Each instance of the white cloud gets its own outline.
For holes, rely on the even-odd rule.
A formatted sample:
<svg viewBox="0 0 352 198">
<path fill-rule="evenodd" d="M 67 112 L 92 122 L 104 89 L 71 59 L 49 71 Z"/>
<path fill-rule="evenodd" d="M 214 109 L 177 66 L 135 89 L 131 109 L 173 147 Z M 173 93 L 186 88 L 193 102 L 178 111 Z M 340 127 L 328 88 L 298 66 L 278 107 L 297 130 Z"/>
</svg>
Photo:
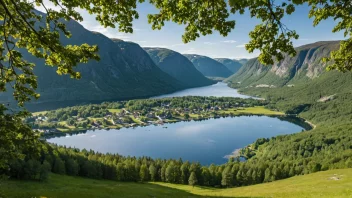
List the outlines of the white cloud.
<svg viewBox="0 0 352 198">
<path fill-rule="evenodd" d="M 248 53 L 248 55 L 236 56 L 229 57 L 227 58 L 239 60 L 240 59 L 249 59 L 258 57 L 260 54 L 261 53 L 256 51 L 252 53 Z"/>
<path fill-rule="evenodd" d="M 239 45 L 235 46 L 238 48 L 244 48 L 247 43 Z"/>
<path fill-rule="evenodd" d="M 209 42 L 204 42 L 205 45 L 215 45 L 217 43 Z"/>
<path fill-rule="evenodd" d="M 143 31 L 143 29 L 135 28 L 133 28 L 133 31 Z"/>
<path fill-rule="evenodd" d="M 194 48 L 189 48 L 188 50 L 181 52 L 184 54 L 192 54 L 196 53 L 196 49 Z"/>
<path fill-rule="evenodd" d="M 182 46 L 186 44 L 182 43 L 177 43 L 179 44 L 175 44 L 171 45 L 171 47 Z"/>
<path fill-rule="evenodd" d="M 168 46 L 164 45 L 144 45 L 141 47 L 145 47 L 156 48 L 168 48 Z"/>
<path fill-rule="evenodd" d="M 130 38 L 130 36 L 128 34 L 119 32 L 115 29 L 109 28 L 105 28 L 102 26 L 98 25 L 94 26 L 90 26 L 89 24 L 81 24 L 91 31 L 99 32 L 100 33 L 110 38 L 115 38 L 125 40 L 129 40 Z"/>
<path fill-rule="evenodd" d="M 133 42 L 138 43 L 146 43 L 148 41 L 142 41 L 144 40 L 140 41 L 134 41 L 130 40 Z"/>
<path fill-rule="evenodd" d="M 227 40 L 223 41 L 220 42 L 224 43 L 236 43 L 238 41 L 232 40 Z"/>
</svg>

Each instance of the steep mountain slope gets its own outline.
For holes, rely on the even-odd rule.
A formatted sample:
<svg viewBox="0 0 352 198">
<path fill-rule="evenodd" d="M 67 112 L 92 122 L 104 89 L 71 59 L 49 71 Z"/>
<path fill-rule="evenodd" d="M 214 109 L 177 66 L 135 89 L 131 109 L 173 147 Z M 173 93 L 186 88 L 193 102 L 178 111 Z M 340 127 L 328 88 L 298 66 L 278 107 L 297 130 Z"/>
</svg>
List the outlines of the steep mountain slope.
<svg viewBox="0 0 352 198">
<path fill-rule="evenodd" d="M 213 81 L 207 78 L 195 68 L 193 64 L 185 57 L 179 53 L 168 49 L 162 48 L 144 48 L 149 55 L 158 67 L 163 71 L 181 82 L 186 86 L 190 88 L 195 87 L 205 86 L 213 84 Z"/>
<path fill-rule="evenodd" d="M 225 58 L 216 58 L 213 60 L 215 60 L 226 66 L 232 73 L 236 73 L 242 66 L 243 64 L 236 60 Z"/>
<path fill-rule="evenodd" d="M 240 87 L 251 86 L 276 86 L 293 85 L 306 82 L 318 77 L 326 71 L 325 69 L 326 65 L 321 62 L 321 59 L 329 55 L 331 51 L 338 49 L 339 45 L 339 41 L 324 41 L 306 45 L 296 48 L 297 52 L 297 55 L 293 57 L 287 56 L 281 61 L 271 66 L 265 66 L 260 63 L 257 58 L 251 59 L 235 74 L 227 79 L 226 81 L 231 83 L 234 86 Z"/>
<path fill-rule="evenodd" d="M 118 100 L 132 98 L 139 98 L 168 93 L 185 88 L 182 83 L 160 70 L 151 59 L 147 53 L 137 44 L 116 39 L 110 39 L 100 33 L 90 32 L 74 20 L 67 23 L 67 29 L 71 31 L 72 35 L 71 39 L 62 39 L 63 45 L 72 44 L 78 44 L 87 43 L 93 45 L 98 45 L 101 60 L 99 62 L 91 61 L 87 64 L 78 65 L 77 70 L 81 72 L 82 79 L 78 80 L 71 79 L 69 76 L 58 76 L 54 68 L 45 66 L 43 60 L 36 59 L 27 53 L 23 53 L 26 59 L 36 64 L 34 72 L 38 77 L 38 91 L 41 95 L 40 99 L 31 104 L 40 104 L 42 108 L 44 103 L 53 103 L 52 109 L 57 105 L 64 106 L 67 104 L 76 104 L 84 102 L 111 100 Z M 9 92 L 0 95 L 0 102 L 13 101 L 11 90 Z"/>
<path fill-rule="evenodd" d="M 204 76 L 211 77 L 221 77 L 226 78 L 233 74 L 227 67 L 222 64 L 211 58 L 204 56 L 193 54 L 185 54 L 184 56 L 188 58 L 193 64 Z"/>
</svg>

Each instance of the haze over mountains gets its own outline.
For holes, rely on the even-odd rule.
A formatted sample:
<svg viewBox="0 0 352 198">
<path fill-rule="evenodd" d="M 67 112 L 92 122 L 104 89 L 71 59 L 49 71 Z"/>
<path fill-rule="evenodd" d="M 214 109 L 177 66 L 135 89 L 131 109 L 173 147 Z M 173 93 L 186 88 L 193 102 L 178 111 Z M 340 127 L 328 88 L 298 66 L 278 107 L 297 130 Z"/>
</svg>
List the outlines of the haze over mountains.
<svg viewBox="0 0 352 198">
<path fill-rule="evenodd" d="M 226 78 L 232 75 L 233 73 L 225 66 L 219 62 L 213 59 L 206 56 L 203 56 L 195 54 L 185 54 L 184 56 L 188 58 L 193 64 L 204 76 L 211 77 L 219 77 Z"/>
<path fill-rule="evenodd" d="M 215 60 L 226 66 L 233 74 L 237 72 L 246 62 L 244 61 L 247 59 L 241 59 L 242 61 L 232 59 L 224 58 L 217 58 L 213 59 Z"/>
<path fill-rule="evenodd" d="M 165 48 L 144 48 L 158 67 L 163 71 L 183 83 L 187 87 L 197 87 L 210 85 L 215 83 L 213 81 L 207 78 L 195 68 L 193 64 L 185 57 L 179 53 Z"/>
</svg>

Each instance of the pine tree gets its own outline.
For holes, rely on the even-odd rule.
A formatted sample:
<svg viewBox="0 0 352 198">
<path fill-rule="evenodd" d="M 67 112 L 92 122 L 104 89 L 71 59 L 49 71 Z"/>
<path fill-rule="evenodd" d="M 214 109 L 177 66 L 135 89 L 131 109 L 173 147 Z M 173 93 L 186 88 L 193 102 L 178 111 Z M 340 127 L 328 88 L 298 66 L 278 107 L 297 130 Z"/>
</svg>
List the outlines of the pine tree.
<svg viewBox="0 0 352 198">
<path fill-rule="evenodd" d="M 156 181 L 157 179 L 157 170 L 155 166 L 153 165 L 155 164 L 151 164 L 149 167 L 149 172 L 151 179 L 151 181 Z"/>
<path fill-rule="evenodd" d="M 149 177 L 148 177 L 149 175 L 147 166 L 144 164 L 141 166 L 140 167 L 140 172 L 139 174 L 141 182 L 147 181 Z"/>
<path fill-rule="evenodd" d="M 231 173 L 231 168 L 232 167 L 228 166 L 223 170 L 222 175 L 221 185 L 227 187 L 231 186 L 233 178 L 232 171 Z"/>
<path fill-rule="evenodd" d="M 192 172 L 190 176 L 188 181 L 190 186 L 191 185 L 194 187 L 198 182 L 195 172 Z"/>
</svg>

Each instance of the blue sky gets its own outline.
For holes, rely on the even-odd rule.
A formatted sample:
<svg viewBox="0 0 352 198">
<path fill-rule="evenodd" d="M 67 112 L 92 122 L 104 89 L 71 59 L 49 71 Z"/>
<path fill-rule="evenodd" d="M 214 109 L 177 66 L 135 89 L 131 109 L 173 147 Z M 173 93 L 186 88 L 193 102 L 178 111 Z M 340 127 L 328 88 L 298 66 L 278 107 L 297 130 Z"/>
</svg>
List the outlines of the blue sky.
<svg viewBox="0 0 352 198">
<path fill-rule="evenodd" d="M 120 32 L 116 29 L 106 29 L 102 27 L 95 21 L 95 17 L 90 15 L 81 10 L 84 20 L 81 24 L 86 28 L 93 31 L 98 31 L 111 38 L 118 38 L 124 40 L 135 42 L 144 47 L 162 47 L 171 49 L 183 53 L 191 53 L 205 55 L 214 58 L 250 58 L 258 56 L 259 52 L 249 53 L 245 50 L 244 46 L 249 40 L 248 34 L 260 21 L 254 18 L 250 18 L 249 14 L 239 15 L 233 15 L 229 18 L 236 20 L 236 26 L 228 36 L 224 37 L 215 32 L 213 34 L 198 38 L 198 39 L 187 44 L 183 44 L 181 37 L 184 31 L 184 26 L 172 23 L 166 23 L 162 30 L 152 30 L 150 25 L 147 20 L 147 13 L 156 13 L 156 9 L 148 3 L 138 4 L 139 19 L 134 21 L 133 25 L 134 29 L 134 34 L 125 34 Z M 289 27 L 287 28 L 296 30 L 300 34 L 300 39 L 294 42 L 294 46 L 298 46 L 318 41 L 333 40 L 339 40 L 344 38 L 342 33 L 332 33 L 331 31 L 336 22 L 331 19 L 323 22 L 316 27 L 312 26 L 312 19 L 308 18 L 309 7 L 304 5 L 297 8 L 294 14 L 285 18 L 284 23 Z"/>
</svg>

